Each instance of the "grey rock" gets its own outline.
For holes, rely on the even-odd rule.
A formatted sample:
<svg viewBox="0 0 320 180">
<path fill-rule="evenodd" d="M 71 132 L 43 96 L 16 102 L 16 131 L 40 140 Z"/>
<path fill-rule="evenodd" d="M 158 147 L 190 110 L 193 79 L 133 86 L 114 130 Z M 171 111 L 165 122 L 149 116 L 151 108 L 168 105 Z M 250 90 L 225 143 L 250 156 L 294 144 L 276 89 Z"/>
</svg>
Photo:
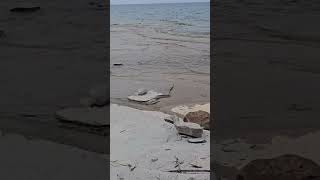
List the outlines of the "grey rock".
<svg viewBox="0 0 320 180">
<path fill-rule="evenodd" d="M 148 90 L 144 88 L 140 88 L 142 89 L 138 89 L 136 93 L 136 95 L 141 96 L 147 94 Z"/>
<path fill-rule="evenodd" d="M 147 94 L 141 95 L 137 95 L 129 96 L 128 99 L 132 101 L 143 102 L 145 103 L 151 100 L 159 98 L 159 96 L 164 95 L 161 93 L 159 93 L 155 91 L 151 90 L 146 93 Z"/>
<path fill-rule="evenodd" d="M 198 124 L 194 123 L 180 121 L 175 120 L 174 124 L 179 134 L 187 135 L 193 137 L 199 138 L 202 137 L 203 132 L 203 128 Z"/>
</svg>

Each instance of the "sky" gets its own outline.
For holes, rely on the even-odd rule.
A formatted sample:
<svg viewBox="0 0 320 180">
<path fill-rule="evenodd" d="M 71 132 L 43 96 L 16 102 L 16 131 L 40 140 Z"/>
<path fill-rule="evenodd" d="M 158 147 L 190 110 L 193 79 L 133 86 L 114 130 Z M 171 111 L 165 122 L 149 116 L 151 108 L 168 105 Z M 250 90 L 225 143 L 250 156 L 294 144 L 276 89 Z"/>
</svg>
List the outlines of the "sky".
<svg viewBox="0 0 320 180">
<path fill-rule="evenodd" d="M 193 2 L 209 2 L 209 0 L 111 0 L 111 4 L 143 4 L 160 3 L 176 3 Z"/>
</svg>

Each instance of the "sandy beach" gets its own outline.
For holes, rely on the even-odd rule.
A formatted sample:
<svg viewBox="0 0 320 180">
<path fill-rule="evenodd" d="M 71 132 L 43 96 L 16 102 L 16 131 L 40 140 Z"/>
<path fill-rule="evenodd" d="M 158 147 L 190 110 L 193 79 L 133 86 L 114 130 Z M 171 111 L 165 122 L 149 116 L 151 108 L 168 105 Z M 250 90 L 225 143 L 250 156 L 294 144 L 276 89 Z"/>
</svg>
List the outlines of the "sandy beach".
<svg viewBox="0 0 320 180">
<path fill-rule="evenodd" d="M 167 20 L 165 11 L 174 14 L 179 11 L 204 13 L 200 9 L 204 7 L 207 11 L 207 6 L 195 4 L 196 8 L 188 11 L 193 6 L 186 4 L 160 4 L 159 6 L 153 5 L 135 5 L 111 6 L 111 18 L 115 18 L 111 25 L 110 78 L 111 117 L 110 122 L 110 136 L 111 142 L 110 157 L 111 179 L 182 179 L 210 179 L 210 132 L 205 129 L 202 135 L 204 143 L 194 144 L 188 142 L 191 138 L 179 134 L 175 124 L 168 123 L 165 119 L 171 115 L 175 114 L 182 118 L 189 112 L 200 110 L 210 113 L 210 61 L 209 57 L 210 37 L 208 33 L 182 31 L 182 33 L 176 29 L 188 27 L 186 23 L 173 19 Z M 146 89 L 146 94 L 150 91 L 166 94 L 150 104 L 131 100 L 129 98 L 138 99 L 148 95 L 136 95 L 139 89 Z M 118 20 L 119 16 L 126 16 L 125 21 Z M 132 17 L 125 15 L 133 12 Z M 202 164 L 197 167 L 191 164 Z M 155 8 L 159 10 L 148 11 Z M 115 11 L 112 17 L 112 10 Z M 141 19 L 141 23 L 136 21 Z"/>
</svg>

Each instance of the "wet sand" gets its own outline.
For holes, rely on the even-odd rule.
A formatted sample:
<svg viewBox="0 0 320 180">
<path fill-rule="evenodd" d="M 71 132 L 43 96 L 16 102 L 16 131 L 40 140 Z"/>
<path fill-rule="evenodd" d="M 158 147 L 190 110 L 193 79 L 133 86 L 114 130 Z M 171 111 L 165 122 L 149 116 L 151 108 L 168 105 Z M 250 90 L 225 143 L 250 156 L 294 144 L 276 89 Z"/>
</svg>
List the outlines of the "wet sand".
<svg viewBox="0 0 320 180">
<path fill-rule="evenodd" d="M 189 36 L 173 35 L 157 31 L 153 28 L 145 25 L 112 25 L 111 30 L 111 101 L 115 103 L 140 108 L 142 107 L 136 103 L 132 103 L 127 100 L 127 96 L 132 95 L 138 88 L 149 88 L 158 82 L 170 82 L 174 84 L 171 97 L 161 99 L 159 103 L 151 106 L 144 106 L 144 108 L 158 110 L 164 107 L 183 104 L 198 103 L 205 103 L 210 101 L 210 73 L 209 46 L 210 40 L 209 36 Z M 117 63 L 121 63 L 123 66 L 113 66 Z M 140 86 L 142 82 L 144 87 Z"/>
</svg>

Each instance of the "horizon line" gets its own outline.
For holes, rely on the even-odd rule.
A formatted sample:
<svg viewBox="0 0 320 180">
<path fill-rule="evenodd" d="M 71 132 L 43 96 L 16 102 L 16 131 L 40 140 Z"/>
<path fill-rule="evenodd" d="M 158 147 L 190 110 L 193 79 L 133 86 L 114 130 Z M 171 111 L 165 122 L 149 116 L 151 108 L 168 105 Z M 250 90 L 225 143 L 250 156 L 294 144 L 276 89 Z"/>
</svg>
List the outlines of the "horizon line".
<svg viewBox="0 0 320 180">
<path fill-rule="evenodd" d="M 208 3 L 211 1 L 209 0 L 205 1 L 198 2 L 200 1 L 194 2 L 170 2 L 156 3 L 158 2 L 154 3 L 124 3 L 116 4 L 118 3 L 114 4 L 110 3 L 110 5 L 145 5 L 160 4 L 178 4 L 193 3 Z"/>
</svg>

